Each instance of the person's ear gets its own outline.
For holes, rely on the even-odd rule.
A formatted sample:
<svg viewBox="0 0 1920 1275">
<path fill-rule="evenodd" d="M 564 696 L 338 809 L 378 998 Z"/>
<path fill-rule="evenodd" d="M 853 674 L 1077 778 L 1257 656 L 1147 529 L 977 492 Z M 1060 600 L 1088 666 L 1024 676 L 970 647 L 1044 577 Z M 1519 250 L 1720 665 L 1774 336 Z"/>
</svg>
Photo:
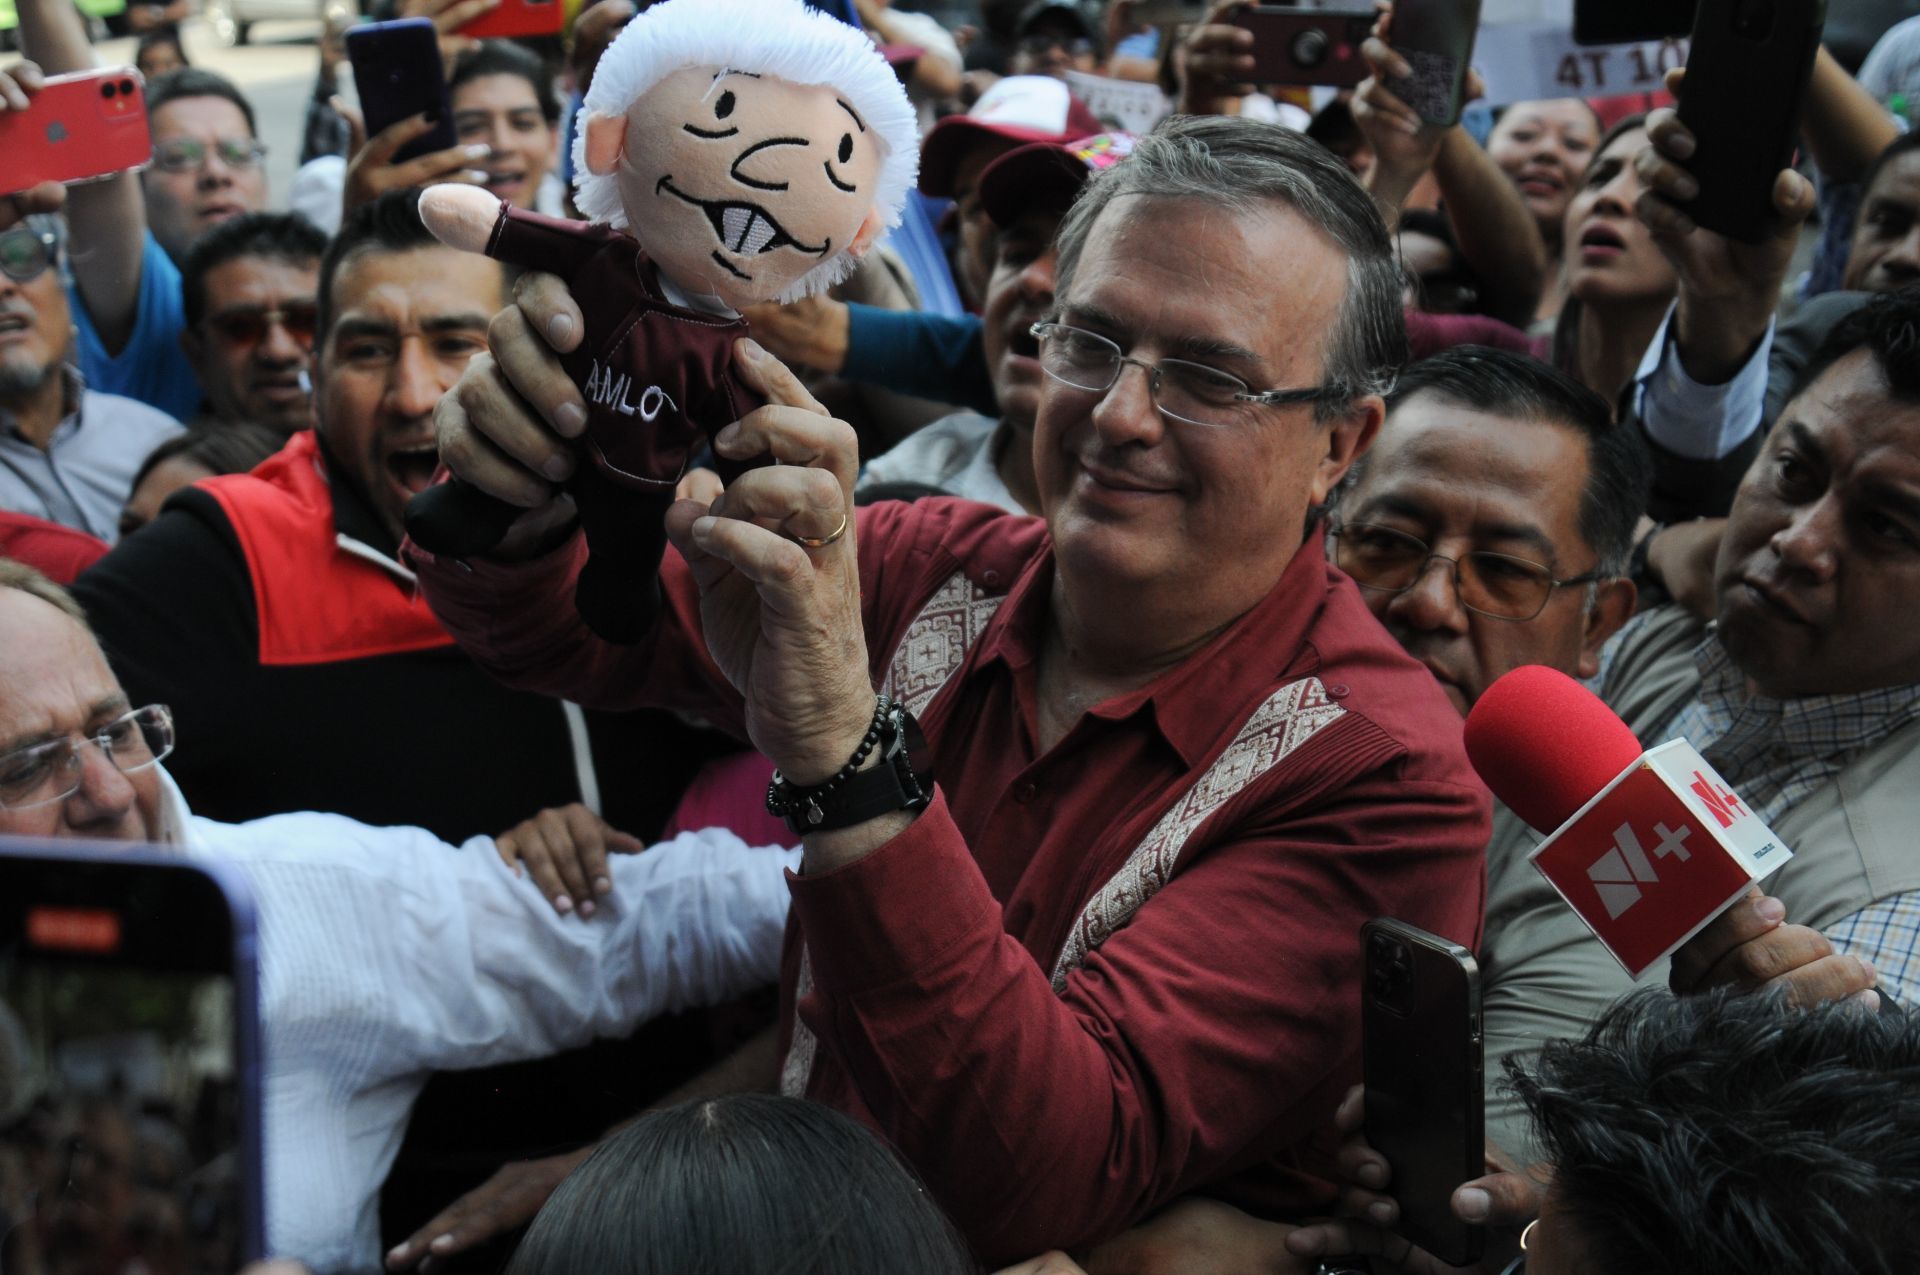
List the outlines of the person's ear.
<svg viewBox="0 0 1920 1275">
<path fill-rule="evenodd" d="M 609 116 L 590 112 L 586 117 L 584 131 L 586 140 L 585 157 L 588 171 L 595 176 L 607 176 L 617 169 L 622 152 L 627 125 L 627 115 Z"/>
<path fill-rule="evenodd" d="M 885 229 L 883 215 L 877 207 L 869 210 L 858 231 L 845 250 L 852 258 L 857 259 L 869 251 Z"/>
<path fill-rule="evenodd" d="M 1607 641 L 1633 616 L 1637 600 L 1637 588 L 1630 579 L 1617 578 L 1596 583 L 1594 602 L 1587 615 L 1577 670 L 1578 678 L 1589 679 L 1599 672 L 1600 654 Z"/>
<path fill-rule="evenodd" d="M 1326 449 L 1316 467 L 1310 494 L 1310 506 L 1324 505 L 1330 495 L 1351 468 L 1374 444 L 1383 421 L 1385 408 L 1383 399 L 1376 395 L 1368 395 L 1356 401 L 1343 416 L 1326 427 Z"/>
</svg>

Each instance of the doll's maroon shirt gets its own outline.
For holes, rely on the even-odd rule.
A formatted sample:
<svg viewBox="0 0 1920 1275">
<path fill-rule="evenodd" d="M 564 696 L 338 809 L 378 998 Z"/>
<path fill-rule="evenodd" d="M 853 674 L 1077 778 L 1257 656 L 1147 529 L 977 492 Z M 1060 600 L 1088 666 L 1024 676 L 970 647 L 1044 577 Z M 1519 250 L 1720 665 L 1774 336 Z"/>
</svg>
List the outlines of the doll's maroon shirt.
<svg viewBox="0 0 1920 1275">
<path fill-rule="evenodd" d="M 704 439 L 764 402 L 739 376 L 731 363 L 733 343 L 749 333 L 744 318 L 715 316 L 670 303 L 660 289 L 656 266 L 630 235 L 614 227 L 545 216 L 504 204 L 485 251 L 506 264 L 562 275 L 584 316 L 587 338 L 560 361 L 587 401 L 589 418 L 585 435 L 600 469 L 622 485 L 638 490 L 671 489 Z"/>
</svg>

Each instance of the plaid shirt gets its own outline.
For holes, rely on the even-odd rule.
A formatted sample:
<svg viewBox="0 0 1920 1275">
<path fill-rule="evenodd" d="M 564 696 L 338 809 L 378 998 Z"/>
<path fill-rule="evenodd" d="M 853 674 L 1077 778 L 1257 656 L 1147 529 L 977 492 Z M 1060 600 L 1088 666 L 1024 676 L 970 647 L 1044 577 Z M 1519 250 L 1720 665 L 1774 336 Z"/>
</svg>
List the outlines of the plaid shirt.
<svg viewBox="0 0 1920 1275">
<path fill-rule="evenodd" d="M 1788 700 L 1748 695 L 1741 675 L 1718 638 L 1710 635 L 1693 654 L 1702 678 L 1697 697 L 1680 711 L 1665 734 L 1689 739 L 1740 792 L 1752 810 L 1771 823 L 1832 778 L 1862 749 L 1920 717 L 1920 685 Z M 1837 949 L 1872 961 L 1886 994 L 1905 1004 L 1920 1004 L 1920 891 L 1884 898 L 1827 928 L 1827 936 Z"/>
</svg>

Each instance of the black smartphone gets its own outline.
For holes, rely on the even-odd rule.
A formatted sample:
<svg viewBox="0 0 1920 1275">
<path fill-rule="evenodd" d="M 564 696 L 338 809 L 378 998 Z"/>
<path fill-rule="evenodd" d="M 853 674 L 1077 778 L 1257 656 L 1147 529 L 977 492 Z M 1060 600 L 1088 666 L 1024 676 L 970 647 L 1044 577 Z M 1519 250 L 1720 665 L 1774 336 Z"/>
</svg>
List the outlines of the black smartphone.
<svg viewBox="0 0 1920 1275">
<path fill-rule="evenodd" d="M 1451 125 L 1457 122 L 1462 110 L 1464 88 L 1480 18 L 1481 0 L 1396 0 L 1390 31 L 1392 46 L 1410 65 L 1411 75 L 1387 81 L 1386 87 L 1431 124 Z"/>
<path fill-rule="evenodd" d="M 409 117 L 425 113 L 434 120 L 431 130 L 403 146 L 393 158 L 396 163 L 454 146 L 457 140 L 436 31 L 430 19 L 410 18 L 362 25 L 349 30 L 345 38 L 368 138 Z"/>
<path fill-rule="evenodd" d="M 1654 41 L 1688 36 L 1694 24 L 1696 0 L 1574 0 L 1573 37 L 1576 43 L 1591 45 Z"/>
<path fill-rule="evenodd" d="M 171 854 L 0 839 L 0 1169 L 26 1203 L 0 1241 L 0 1271 L 124 1272 L 136 1269 L 229 1275 L 263 1255 L 259 1045 L 254 916 L 244 885 L 222 871 Z"/>
<path fill-rule="evenodd" d="M 1402 922 L 1380 917 L 1362 927 L 1364 974 L 1362 1015 L 1366 1137 L 1390 1164 L 1392 1196 L 1401 1210 L 1395 1233 L 1450 1265 L 1467 1265 L 1481 1257 L 1484 1231 L 1456 1219 L 1449 1199 L 1459 1184 L 1484 1175 L 1484 1116 L 1479 975 L 1474 957 L 1465 947 Z"/>
<path fill-rule="evenodd" d="M 1370 33 L 1377 16 L 1370 10 L 1301 9 L 1293 7 L 1262 5 L 1232 12 L 1227 21 L 1250 31 L 1255 39 L 1252 52 L 1256 65 L 1250 81 L 1260 85 L 1318 85 L 1352 88 L 1366 78 L 1370 71 L 1359 49 Z"/>
<path fill-rule="evenodd" d="M 1697 149 L 1685 166 L 1700 184 L 1700 194 L 1685 209 L 1698 225 L 1742 241 L 1759 242 L 1769 232 L 1773 219 L 1772 192 L 1777 175 L 1792 159 L 1826 14 L 1826 0 L 1699 0 L 1679 109 L 1680 120 L 1694 134 Z"/>
</svg>

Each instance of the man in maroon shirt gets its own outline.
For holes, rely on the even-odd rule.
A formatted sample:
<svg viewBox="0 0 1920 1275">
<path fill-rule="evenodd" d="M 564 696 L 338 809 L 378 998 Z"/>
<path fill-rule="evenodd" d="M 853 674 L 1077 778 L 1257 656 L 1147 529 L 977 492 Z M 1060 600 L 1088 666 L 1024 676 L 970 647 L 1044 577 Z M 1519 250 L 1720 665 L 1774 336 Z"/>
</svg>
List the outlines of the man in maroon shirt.
<svg viewBox="0 0 1920 1275">
<path fill-rule="evenodd" d="M 1036 422 L 1035 463 L 1044 521 L 949 499 L 850 511 L 856 444 L 772 358 L 743 342 L 739 366 L 771 402 L 718 436 L 722 456 L 783 461 L 745 474 L 710 506 L 682 500 L 669 512 L 664 621 L 639 647 L 610 647 L 586 630 L 569 600 L 584 548 L 538 468 L 568 446 L 557 421 L 579 398 L 540 336 L 572 303 L 538 279 L 496 325 L 496 364 L 467 377 L 439 410 L 443 457 L 460 477 L 531 510 L 492 561 L 415 560 L 431 606 L 476 659 L 510 682 L 595 704 L 691 707 L 743 731 L 775 762 L 804 844 L 783 982 L 780 1084 L 860 1116 L 898 1145 L 988 1262 L 1099 1241 L 1177 1196 L 1200 1189 L 1268 1214 L 1308 1211 L 1330 1201 L 1329 1114 L 1358 1071 L 1359 925 L 1392 914 L 1470 945 L 1478 939 L 1489 803 L 1461 753 L 1457 718 L 1432 679 L 1373 623 L 1351 583 L 1327 563 L 1315 512 L 1379 428 L 1382 385 L 1406 351 L 1392 247 L 1368 198 L 1335 161 L 1303 138 L 1233 118 L 1172 120 L 1089 186 L 1060 231 L 1058 324 L 1040 330 L 1046 386 Z M 927 747 L 889 710 L 875 688 L 919 718 Z"/>
</svg>

